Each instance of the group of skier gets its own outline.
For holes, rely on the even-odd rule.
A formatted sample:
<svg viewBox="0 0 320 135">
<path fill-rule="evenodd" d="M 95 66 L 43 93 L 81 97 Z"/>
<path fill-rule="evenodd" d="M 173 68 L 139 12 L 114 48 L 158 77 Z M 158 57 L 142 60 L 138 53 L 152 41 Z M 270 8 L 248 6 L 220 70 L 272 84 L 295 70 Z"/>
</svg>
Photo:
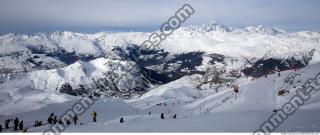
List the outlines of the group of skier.
<svg viewBox="0 0 320 135">
<path fill-rule="evenodd" d="M 164 114 L 165 113 L 161 113 L 160 117 L 161 119 L 165 119 Z M 174 114 L 172 118 L 175 119 L 177 118 L 177 114 Z"/>
<path fill-rule="evenodd" d="M 55 113 L 51 113 L 47 120 L 48 124 L 58 124 L 56 123 L 60 124 L 64 124 L 62 120 L 57 118 L 58 117 L 53 114 Z M 75 115 L 72 117 L 72 119 L 74 123 L 74 125 L 77 125 L 78 117 L 79 116 Z M 66 122 L 67 125 L 70 125 L 71 123 L 70 119 L 69 121 L 68 119 Z"/>
<path fill-rule="evenodd" d="M 4 129 L 9 129 L 10 122 L 13 121 L 14 127 L 13 126 L 14 131 L 20 130 L 24 132 L 28 131 L 25 128 L 24 130 L 24 125 L 23 121 L 19 121 L 18 117 L 13 120 L 11 119 L 6 120 L 5 123 Z M 59 119 L 58 116 L 53 113 L 51 113 L 47 119 L 47 124 L 64 124 L 64 121 L 66 125 L 70 125 L 71 123 L 71 121 L 70 120 L 62 121 L 60 117 Z M 97 112 L 93 111 L 91 113 L 92 120 L 93 122 L 97 122 Z M 75 115 L 72 117 L 72 121 L 74 125 L 77 125 L 79 120 L 77 115 Z M 34 127 L 43 126 L 42 121 L 35 121 Z M 161 113 L 160 115 L 160 119 L 165 119 L 165 117 L 164 113 Z M 120 123 L 124 123 L 125 122 L 124 117 L 120 117 Z M 177 114 L 175 114 L 171 117 L 174 119 L 177 119 Z M 3 128 L 1 124 L 0 125 L 0 133 L 2 132 Z M 151 115 L 151 111 L 150 112 L 149 110 L 148 115 Z M 84 123 L 80 123 L 81 126 Z M 174 107 L 174 102 L 173 105 Z"/>
<path fill-rule="evenodd" d="M 21 130 L 21 131 L 24 130 L 24 125 L 23 121 L 21 121 L 16 117 L 14 120 L 10 119 L 5 120 L 5 124 L 4 128 L 3 128 L 1 124 L 0 125 L 0 133 L 1 133 L 3 129 L 8 129 L 11 128 L 9 126 L 11 122 L 12 121 L 13 121 L 14 127 L 13 126 L 14 131 Z"/>
</svg>

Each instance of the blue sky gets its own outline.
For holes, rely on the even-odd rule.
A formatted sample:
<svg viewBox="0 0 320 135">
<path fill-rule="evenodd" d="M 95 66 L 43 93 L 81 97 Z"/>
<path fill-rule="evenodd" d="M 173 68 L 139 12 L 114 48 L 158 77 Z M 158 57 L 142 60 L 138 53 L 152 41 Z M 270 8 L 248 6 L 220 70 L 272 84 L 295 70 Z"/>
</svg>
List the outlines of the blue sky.
<svg viewBox="0 0 320 135">
<path fill-rule="evenodd" d="M 239 26 L 260 25 L 273 26 L 284 29 L 288 31 L 309 30 L 320 30 L 320 0 L 0 0 L 0 33 L 13 32 L 23 33 L 36 32 L 67 31 L 84 32 L 113 31 L 149 31 L 156 30 L 160 27 L 161 23 L 167 20 L 178 9 L 185 3 L 190 4 L 195 9 L 196 13 L 187 21 L 186 25 L 195 24 L 206 24 L 215 21 L 221 24 L 232 26 Z"/>
</svg>

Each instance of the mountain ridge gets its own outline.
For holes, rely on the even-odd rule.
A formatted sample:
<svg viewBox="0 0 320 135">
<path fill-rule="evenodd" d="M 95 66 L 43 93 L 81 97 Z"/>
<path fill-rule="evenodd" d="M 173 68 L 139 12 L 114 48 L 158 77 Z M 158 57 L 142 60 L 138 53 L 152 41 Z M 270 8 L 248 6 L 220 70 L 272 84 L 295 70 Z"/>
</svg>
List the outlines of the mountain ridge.
<svg viewBox="0 0 320 135">
<path fill-rule="evenodd" d="M 0 52 L 1 82 L 12 81 L 16 78 L 27 73 L 31 74 L 37 72 L 55 70 L 68 67 L 77 63 L 89 63 L 96 60 L 103 59 L 128 63 L 133 63 L 137 68 L 139 72 L 135 73 L 124 70 L 119 71 L 126 72 L 132 75 L 139 74 L 143 76 L 141 79 L 132 78 L 128 81 L 139 82 L 144 80 L 141 84 L 140 92 L 145 91 L 153 85 L 159 85 L 173 81 L 187 75 L 198 74 L 206 74 L 207 67 L 214 67 L 225 68 L 225 75 L 232 74 L 242 74 L 246 76 L 260 77 L 271 72 L 274 68 L 278 67 L 282 70 L 305 67 L 309 64 L 319 63 L 320 45 L 319 46 L 320 32 L 311 32 L 307 31 L 301 32 L 289 33 L 277 28 L 260 26 L 251 26 L 243 28 L 234 28 L 214 23 L 201 25 L 182 27 L 176 30 L 173 34 L 163 41 L 159 48 L 154 50 L 141 50 L 142 54 L 139 54 L 139 61 L 135 61 L 131 56 L 138 49 L 143 49 L 138 46 L 152 33 L 136 32 L 101 32 L 93 34 L 88 34 L 69 32 L 64 32 L 42 33 L 30 35 L 18 34 L 9 34 L 0 36 Z M 100 82 L 95 82 L 85 83 L 90 86 L 93 83 L 106 83 L 103 71 L 99 74 Z M 57 85 L 51 88 L 56 90 L 60 88 L 62 84 Z M 105 89 L 98 85 L 96 84 L 96 89 Z M 72 83 L 72 81 L 62 81 L 68 83 Z M 102 65 L 105 69 L 108 65 Z M 131 91 L 128 87 L 125 91 Z M 70 84 L 73 86 L 78 84 Z"/>
</svg>

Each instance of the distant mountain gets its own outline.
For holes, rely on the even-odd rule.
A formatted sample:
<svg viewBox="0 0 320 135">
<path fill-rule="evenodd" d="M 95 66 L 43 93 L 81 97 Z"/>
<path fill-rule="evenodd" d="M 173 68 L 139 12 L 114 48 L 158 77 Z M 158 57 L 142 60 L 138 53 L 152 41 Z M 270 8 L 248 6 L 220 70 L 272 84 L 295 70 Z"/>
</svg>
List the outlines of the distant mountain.
<svg viewBox="0 0 320 135">
<path fill-rule="evenodd" d="M 224 74 L 228 81 L 235 79 L 239 76 L 248 76 L 259 77 L 272 72 L 276 68 L 283 70 L 302 68 L 309 64 L 320 63 L 320 32 L 305 31 L 301 32 L 289 33 L 277 28 L 261 26 L 251 26 L 243 28 L 233 28 L 215 23 L 209 24 L 183 27 L 178 29 L 164 41 L 161 44 L 160 48 L 153 50 L 144 50 L 138 46 L 152 33 L 134 32 L 103 32 L 92 34 L 88 34 L 68 32 L 39 33 L 30 35 L 22 34 L 5 34 L 0 36 L 0 81 L 4 90 L 14 89 L 12 85 L 20 81 L 28 82 L 28 88 L 40 90 L 61 92 L 61 86 L 67 83 L 75 89 L 66 93 L 74 95 L 88 94 L 127 97 L 138 95 L 147 91 L 151 88 L 157 86 L 176 80 L 184 76 L 195 74 L 205 75 L 209 72 L 208 68 L 216 67 L 223 68 Z M 137 49 L 142 49 L 137 61 L 132 57 Z M 14 88 L 23 89 L 27 86 L 14 86 Z"/>
</svg>

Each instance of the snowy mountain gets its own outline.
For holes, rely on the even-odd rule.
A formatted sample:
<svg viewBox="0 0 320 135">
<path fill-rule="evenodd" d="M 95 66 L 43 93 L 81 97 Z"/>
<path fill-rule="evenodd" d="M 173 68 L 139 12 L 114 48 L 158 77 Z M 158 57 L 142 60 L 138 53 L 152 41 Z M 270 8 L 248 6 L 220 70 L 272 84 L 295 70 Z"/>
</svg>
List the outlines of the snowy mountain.
<svg viewBox="0 0 320 135">
<path fill-rule="evenodd" d="M 151 33 L 134 32 L 103 32 L 92 34 L 87 34 L 68 32 L 40 33 L 28 35 L 22 34 L 5 34 L 0 36 L 0 51 L 1 83 L 8 83 L 22 80 L 20 78 L 27 78 L 33 82 L 33 88 L 51 91 L 57 91 L 65 83 L 70 83 L 72 87 L 86 86 L 91 89 L 95 89 L 92 85 L 101 89 L 97 83 L 103 83 L 94 81 L 94 77 L 98 80 L 102 78 L 109 66 L 114 64 L 105 65 L 101 60 L 118 61 L 117 63 L 130 63 L 136 67 L 137 73 L 128 72 L 129 76 L 144 76 L 141 78 L 125 78 L 134 82 L 140 82 L 139 87 L 134 91 L 145 91 L 153 85 L 157 85 L 170 82 L 180 78 L 186 75 L 197 74 L 205 74 L 207 67 L 217 66 L 225 68 L 227 74 L 235 73 L 250 76 L 259 77 L 269 73 L 277 67 L 281 70 L 285 70 L 304 67 L 310 63 L 319 63 L 320 47 L 319 42 L 320 32 L 303 32 L 289 33 L 277 28 L 261 26 L 253 26 L 242 28 L 234 28 L 214 23 L 204 25 L 183 27 L 178 29 L 161 44 L 159 49 L 146 51 L 142 50 L 138 61 L 134 61 L 132 57 L 132 53 L 139 49 L 139 44 L 143 42 Z M 132 91 L 126 85 L 126 91 Z M 124 65 L 125 68 L 123 72 L 127 72 L 126 65 Z M 117 85 L 116 89 L 123 86 Z M 96 68 L 98 63 L 100 68 Z M 95 75 L 97 71 L 100 75 Z"/>
<path fill-rule="evenodd" d="M 135 82 L 140 82 L 141 87 L 136 91 L 145 91 L 152 85 L 157 85 L 173 81 L 186 75 L 197 74 L 205 74 L 208 67 L 217 66 L 226 70 L 226 74 L 232 74 L 236 72 L 248 76 L 260 77 L 273 71 L 276 67 L 281 70 L 285 70 L 304 67 L 310 63 L 313 64 L 319 62 L 319 44 L 320 32 L 303 32 L 289 33 L 277 28 L 261 26 L 251 26 L 243 28 L 233 28 L 215 23 L 196 26 L 189 26 L 180 28 L 172 35 L 162 42 L 161 47 L 155 50 L 141 51 L 140 60 L 135 62 L 132 57 L 132 53 L 139 49 L 139 44 L 143 42 L 151 33 L 134 32 L 104 32 L 93 34 L 87 34 L 68 32 L 40 33 L 30 35 L 20 34 L 5 34 L 0 36 L 1 82 L 7 83 L 24 80 L 20 78 L 27 78 L 32 82 L 35 89 L 44 89 L 50 91 L 57 91 L 65 83 L 70 83 L 72 87 L 87 86 L 94 90 L 93 86 L 101 88 L 97 83 L 94 78 L 98 80 L 104 77 L 103 75 L 112 63 L 107 65 L 100 60 L 119 61 L 116 63 L 130 63 L 136 67 L 137 71 L 136 73 L 129 72 L 128 74 L 134 76 L 144 76 L 141 78 L 125 78 Z M 125 64 L 121 70 L 126 73 L 131 69 L 127 69 Z M 91 75 L 96 72 L 100 75 Z M 95 68 L 98 63 L 100 68 Z M 42 76 L 46 74 L 51 77 Z M 130 91 L 128 87 L 125 91 Z M 115 84 L 119 87 L 125 87 Z"/>
<path fill-rule="evenodd" d="M 169 131 L 251 131 L 253 124 L 258 124 L 274 109 L 278 109 L 292 96 L 296 89 L 303 85 L 302 82 L 319 72 L 320 54 L 320 32 L 305 31 L 289 33 L 277 28 L 261 26 L 251 26 L 243 28 L 234 28 L 214 23 L 210 24 L 181 27 L 161 43 L 160 47 L 152 50 L 146 50 L 139 45 L 152 33 L 136 32 L 103 32 L 92 34 L 88 34 L 68 32 L 40 33 L 27 35 L 23 34 L 0 34 L 0 123 L 6 119 L 17 116 L 25 119 L 26 125 L 33 132 L 43 131 L 48 126 L 38 127 L 31 127 L 34 119 L 45 119 L 49 113 L 55 111 L 59 115 L 63 113 L 63 109 L 72 106 L 82 96 L 86 96 L 99 99 L 89 111 L 96 110 L 100 113 L 109 115 L 100 117 L 101 122 L 95 124 L 87 121 L 91 119 L 87 116 L 83 116 L 82 122 L 86 123 L 86 131 L 131 131 Z M 213 118 L 218 121 L 231 120 L 225 115 L 230 113 L 233 120 L 240 121 L 244 118 L 249 119 L 252 113 L 255 117 L 251 123 L 234 129 L 230 129 L 208 120 Z M 318 111 L 319 92 L 301 111 L 311 115 Z M 167 117 L 172 117 L 173 113 L 178 114 L 179 119 L 172 125 L 166 121 L 159 122 L 157 116 L 164 112 Z M 181 128 L 183 122 L 203 122 L 209 125 L 217 125 L 214 129 L 204 126 L 200 127 Z M 302 126 L 304 131 L 311 131 L 307 124 L 285 124 L 279 132 L 290 127 L 290 131 L 300 131 L 297 127 Z M 129 128 L 124 130 L 116 121 L 124 115 Z M 66 131 L 83 131 L 83 127 L 73 126 Z M 232 90 L 235 84 L 239 85 L 240 92 L 236 95 Z M 293 121 L 300 119 L 307 121 L 303 114 L 299 114 Z M 133 58 L 138 49 L 142 53 L 138 55 L 138 61 Z M 135 125 L 141 124 L 151 128 L 141 129 Z M 319 124 L 319 119 L 312 119 L 311 124 Z M 162 128 L 154 128 L 158 124 L 169 125 Z M 292 80 L 292 76 L 294 76 L 293 82 L 288 83 L 288 78 Z M 169 128 L 174 125 L 175 123 L 178 129 Z M 222 123 L 229 126 L 232 122 Z M 281 77 L 273 73 L 280 72 Z M 222 117 L 217 119 L 214 114 Z M 33 113 L 39 113 L 37 118 Z M 149 117 L 148 112 L 153 112 Z M 285 93 L 279 95 L 280 91 Z M 101 109 L 105 107 L 109 109 Z"/>
</svg>

